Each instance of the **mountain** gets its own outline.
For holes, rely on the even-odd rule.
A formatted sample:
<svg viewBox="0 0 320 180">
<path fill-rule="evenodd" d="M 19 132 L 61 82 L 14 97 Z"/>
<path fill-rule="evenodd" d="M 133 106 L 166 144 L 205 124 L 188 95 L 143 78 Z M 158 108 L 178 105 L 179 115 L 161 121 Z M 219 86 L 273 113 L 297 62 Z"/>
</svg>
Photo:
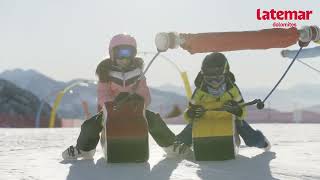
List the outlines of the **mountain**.
<svg viewBox="0 0 320 180">
<path fill-rule="evenodd" d="M 32 92 L 40 98 L 42 98 L 46 96 L 54 91 L 56 91 L 65 87 L 66 83 L 54 80 L 34 70 L 29 70 L 16 69 L 12 70 L 9 70 L 5 71 L 0 74 L 0 78 L 3 79 L 10 81 L 22 88 L 28 90 Z"/>
<path fill-rule="evenodd" d="M 274 92 L 269 98 L 266 103 L 266 106 L 275 109 L 282 111 L 294 111 L 300 109 L 308 108 L 308 107 L 320 104 L 320 96 L 318 95 L 320 91 L 320 85 L 318 84 L 300 84 L 287 89 L 276 89 Z M 265 88 L 253 89 L 246 89 L 242 90 L 243 95 L 245 99 L 249 100 L 257 98 L 264 98 L 271 89 L 271 86 L 269 89 Z"/>
<path fill-rule="evenodd" d="M 250 123 L 320 123 L 319 116 L 320 118 L 320 113 L 312 112 L 304 110 L 292 112 L 283 112 L 272 109 L 266 108 L 262 110 L 259 110 L 254 107 L 249 107 L 248 110 L 248 115 L 245 120 Z M 169 124 L 183 124 L 187 123 L 184 120 L 182 115 L 177 117 L 166 119 L 165 118 L 165 122 Z"/>
<path fill-rule="evenodd" d="M 40 104 L 40 100 L 35 95 L 28 91 L 20 88 L 14 84 L 6 80 L 0 79 L 0 127 L 35 127 L 36 122 L 35 121 L 37 112 Z M 39 127 L 48 127 L 51 108 L 49 104 L 45 103 L 43 106 L 40 118 L 40 122 Z M 61 121 L 57 118 L 55 126 L 57 127 L 61 127 Z"/>
<path fill-rule="evenodd" d="M 18 86 L 31 92 L 37 96 L 38 98 L 43 99 L 52 105 L 57 95 L 58 91 L 62 90 L 67 87 L 77 82 L 82 81 L 89 81 L 84 79 L 75 79 L 68 82 L 63 82 L 54 80 L 49 77 L 38 72 L 33 70 L 13 69 L 15 70 L 10 70 L 0 73 L 0 78 L 5 79 L 12 82 Z M 90 113 L 93 114 L 96 112 L 97 101 L 96 84 L 92 83 L 83 84 L 83 83 L 73 87 L 70 91 L 66 92 L 62 99 L 57 111 L 58 115 L 64 118 L 73 118 L 84 119 L 84 113 L 83 108 L 81 102 L 86 101 L 88 105 Z M 165 115 L 170 112 L 174 105 L 177 105 L 183 109 L 186 107 L 187 101 L 185 97 L 175 93 L 163 91 L 156 88 L 150 88 L 152 102 L 149 109 L 159 112 L 161 115 Z"/>
<path fill-rule="evenodd" d="M 180 95 L 185 96 L 185 91 L 184 87 L 180 86 L 176 86 L 171 84 L 163 84 L 165 85 L 161 85 L 154 88 L 165 90 L 163 91 L 172 92 L 173 92 Z"/>
<path fill-rule="evenodd" d="M 283 90 L 276 90 L 270 97 L 265 104 L 265 108 L 263 110 L 259 110 L 254 106 L 248 107 L 248 117 L 245 119 L 249 122 L 254 123 L 294 123 L 298 122 L 303 123 L 320 123 L 319 119 L 320 117 L 320 97 L 317 92 L 320 92 L 320 85 L 314 84 L 302 84 Z M 249 101 L 258 98 L 264 98 L 271 89 L 265 88 L 256 88 L 254 89 L 242 89 L 242 92 L 244 99 Z M 177 124 L 185 123 L 182 117 L 177 117 L 166 120 L 168 123 Z M 173 87 L 173 85 L 168 86 L 166 85 L 162 87 L 170 87 L 171 90 L 178 89 Z"/>
<path fill-rule="evenodd" d="M 283 123 L 294 122 L 317 122 L 320 113 L 320 109 L 318 105 L 320 101 L 320 96 L 317 96 L 317 92 L 320 92 L 320 85 L 312 84 L 305 85 L 300 85 L 284 90 L 276 90 L 268 100 L 265 105 L 265 110 L 257 110 L 254 106 L 249 108 L 249 115 L 247 119 L 250 122 L 260 123 L 277 122 Z M 17 69 L 15 70 L 6 71 L 0 74 L 0 78 L 3 78 L 13 82 L 17 85 L 33 93 L 40 98 L 42 98 L 50 104 L 52 105 L 56 97 L 57 90 L 61 90 L 68 86 L 80 81 L 88 81 L 84 79 L 77 79 L 67 82 L 56 81 L 40 73 L 33 70 L 25 70 Z M 72 88 L 69 92 L 65 93 L 59 106 L 57 112 L 60 117 L 75 119 L 84 119 L 85 116 L 81 102 L 87 101 L 90 113 L 93 114 L 96 112 L 96 84 L 92 83 L 87 84 L 79 85 Z M 160 113 L 164 118 L 176 105 L 182 110 L 186 109 L 187 100 L 184 94 L 184 88 L 168 84 L 154 88 L 150 88 L 152 101 L 151 105 L 147 108 Z M 264 98 L 270 89 L 264 88 L 258 88 L 256 89 L 243 89 L 242 92 L 245 99 L 250 100 L 258 98 Z M 171 123 L 184 123 L 180 117 L 173 119 L 167 121 Z"/>
<path fill-rule="evenodd" d="M 320 91 L 320 84 L 300 84 L 287 89 L 276 89 L 274 92 L 265 103 L 266 107 L 277 110 L 282 111 L 293 111 L 306 108 L 317 105 L 320 105 L 320 96 L 318 95 Z M 266 97 L 266 96 L 273 87 L 255 88 L 240 88 L 243 96 L 245 100 L 250 101 L 258 98 L 262 99 Z M 185 91 L 183 87 L 170 84 L 166 84 L 158 87 L 164 90 L 176 93 L 185 96 Z"/>
<path fill-rule="evenodd" d="M 163 91 L 155 88 L 150 88 L 151 95 L 152 101 L 151 105 L 148 107 L 152 110 L 158 112 L 162 115 L 164 116 L 168 114 L 174 107 L 176 104 L 179 108 L 184 109 L 185 109 L 188 102 L 187 101 L 186 97 L 172 92 Z"/>
</svg>

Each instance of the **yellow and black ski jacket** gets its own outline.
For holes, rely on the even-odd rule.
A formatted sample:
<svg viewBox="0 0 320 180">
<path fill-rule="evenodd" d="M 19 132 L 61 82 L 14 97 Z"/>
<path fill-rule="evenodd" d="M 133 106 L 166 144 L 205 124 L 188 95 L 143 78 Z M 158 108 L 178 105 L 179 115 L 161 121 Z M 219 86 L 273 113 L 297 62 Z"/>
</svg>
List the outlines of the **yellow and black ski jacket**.
<svg viewBox="0 0 320 180">
<path fill-rule="evenodd" d="M 233 100 L 239 103 L 239 105 L 244 104 L 244 101 L 240 91 L 236 84 L 229 82 L 231 83 L 227 83 L 227 91 L 222 94 L 221 96 L 217 97 L 213 96 L 207 92 L 204 88 L 198 88 L 193 92 L 192 99 L 193 104 L 197 105 L 201 105 L 206 109 L 211 109 L 222 108 L 225 103 L 231 100 Z M 237 116 L 236 119 L 240 120 L 244 120 L 246 118 L 247 114 L 247 109 L 246 107 L 242 107 L 243 112 L 241 116 Z M 198 120 L 203 119 L 211 119 L 212 116 L 214 116 L 214 112 L 210 111 L 208 111 Z M 184 113 L 184 119 L 189 123 L 191 123 L 192 119 L 186 114 L 187 110 L 191 107 L 188 107 Z"/>
</svg>

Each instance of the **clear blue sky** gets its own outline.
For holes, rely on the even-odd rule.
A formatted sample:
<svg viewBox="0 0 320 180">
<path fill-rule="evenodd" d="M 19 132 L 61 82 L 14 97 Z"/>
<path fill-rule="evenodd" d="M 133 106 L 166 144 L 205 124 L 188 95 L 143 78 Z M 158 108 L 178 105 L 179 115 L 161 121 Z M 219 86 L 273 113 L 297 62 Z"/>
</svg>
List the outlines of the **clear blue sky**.
<svg viewBox="0 0 320 180">
<path fill-rule="evenodd" d="M 256 9 L 305 10 L 314 10 L 310 20 L 296 22 L 298 26 L 320 24 L 320 16 L 319 11 L 320 3 L 316 0 L 258 0 L 254 1 L 250 0 L 235 1 L 227 0 L 220 1 L 212 0 L 160 0 L 156 1 L 150 0 L 129 0 L 125 1 L 97 0 L 84 1 L 78 0 L 30 0 L 26 1 L 20 0 L 0 0 L 0 72 L 12 68 L 34 69 L 55 79 L 65 81 L 77 78 L 95 79 L 95 67 L 107 54 L 109 38 L 118 33 L 126 32 L 136 37 L 140 51 L 154 51 L 154 37 L 157 32 L 166 31 L 188 32 L 192 33 L 203 32 L 233 31 L 256 30 L 267 28 L 272 28 L 273 21 L 256 21 Z M 289 63 L 289 59 L 283 59 L 280 55 L 281 48 L 270 50 L 241 51 L 225 53 L 230 60 L 232 71 L 236 74 L 238 83 L 241 87 L 247 88 L 252 87 L 266 87 L 274 85 Z M 176 70 L 168 63 L 160 57 L 147 73 L 148 83 L 153 86 L 169 83 L 182 86 Z M 179 49 L 164 53 L 180 67 L 187 70 L 192 81 L 199 70 L 204 54 L 190 55 L 186 51 Z M 286 88 L 301 83 L 319 83 L 320 75 L 297 63 L 291 70 L 280 88 Z M 316 67 L 320 68 L 320 58 L 308 60 L 308 62 Z M 146 62 L 151 59 L 151 55 L 145 56 Z M 295 49 L 299 46 L 293 46 L 288 49 Z"/>
</svg>

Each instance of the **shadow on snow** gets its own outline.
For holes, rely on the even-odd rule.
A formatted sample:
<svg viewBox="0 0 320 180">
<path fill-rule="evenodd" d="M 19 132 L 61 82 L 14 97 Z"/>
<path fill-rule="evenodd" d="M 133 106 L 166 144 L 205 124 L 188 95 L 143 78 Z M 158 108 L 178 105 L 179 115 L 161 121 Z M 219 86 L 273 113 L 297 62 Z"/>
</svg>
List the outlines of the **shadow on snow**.
<svg viewBox="0 0 320 180">
<path fill-rule="evenodd" d="M 66 180 L 85 180 L 89 179 L 102 180 L 112 179 L 131 180 L 148 180 L 146 179 L 160 180 L 169 179 L 175 169 L 180 165 L 185 163 L 179 163 L 184 159 L 178 158 L 165 158 L 160 161 L 150 170 L 150 163 L 130 163 L 108 164 L 104 158 L 100 158 L 96 163 L 92 160 L 65 161 L 59 162 L 64 164 L 71 163 L 70 170 Z M 250 179 L 269 180 L 278 180 L 272 176 L 270 169 L 270 165 L 271 160 L 276 158 L 276 153 L 272 152 L 266 152 L 250 158 L 239 155 L 236 160 L 221 161 L 211 162 L 188 160 L 195 164 L 196 173 L 199 179 L 209 180 L 214 179 L 229 179 L 246 180 Z M 191 179 L 188 176 L 189 171 L 180 178 L 183 179 Z"/>
</svg>

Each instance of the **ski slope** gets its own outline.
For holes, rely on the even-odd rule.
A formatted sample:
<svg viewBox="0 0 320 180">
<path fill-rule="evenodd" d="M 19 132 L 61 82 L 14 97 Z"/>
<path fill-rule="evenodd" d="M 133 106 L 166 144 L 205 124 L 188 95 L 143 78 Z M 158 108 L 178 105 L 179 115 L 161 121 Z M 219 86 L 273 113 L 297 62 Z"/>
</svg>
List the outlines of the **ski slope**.
<svg viewBox="0 0 320 180">
<path fill-rule="evenodd" d="M 80 128 L 34 129 L 0 129 L 0 180 L 87 180 L 91 179 L 96 180 L 144 180 L 151 179 L 155 180 L 170 179 L 180 180 L 184 179 L 225 180 L 270 180 L 274 179 L 297 180 L 320 180 L 320 124 L 254 124 L 253 126 L 263 131 L 273 145 L 271 152 L 264 153 L 260 150 L 255 148 L 249 148 L 242 145 L 239 152 L 240 154 L 236 160 L 232 160 L 220 162 L 197 162 L 190 158 L 186 159 L 180 158 L 166 158 L 162 149 L 150 138 L 150 158 L 148 163 L 134 164 L 107 164 L 104 160 L 100 145 L 93 160 L 71 161 L 73 162 L 62 161 L 61 156 L 61 152 L 70 145 L 75 144 Z M 184 126 L 178 125 L 169 127 L 178 133 Z"/>
</svg>

